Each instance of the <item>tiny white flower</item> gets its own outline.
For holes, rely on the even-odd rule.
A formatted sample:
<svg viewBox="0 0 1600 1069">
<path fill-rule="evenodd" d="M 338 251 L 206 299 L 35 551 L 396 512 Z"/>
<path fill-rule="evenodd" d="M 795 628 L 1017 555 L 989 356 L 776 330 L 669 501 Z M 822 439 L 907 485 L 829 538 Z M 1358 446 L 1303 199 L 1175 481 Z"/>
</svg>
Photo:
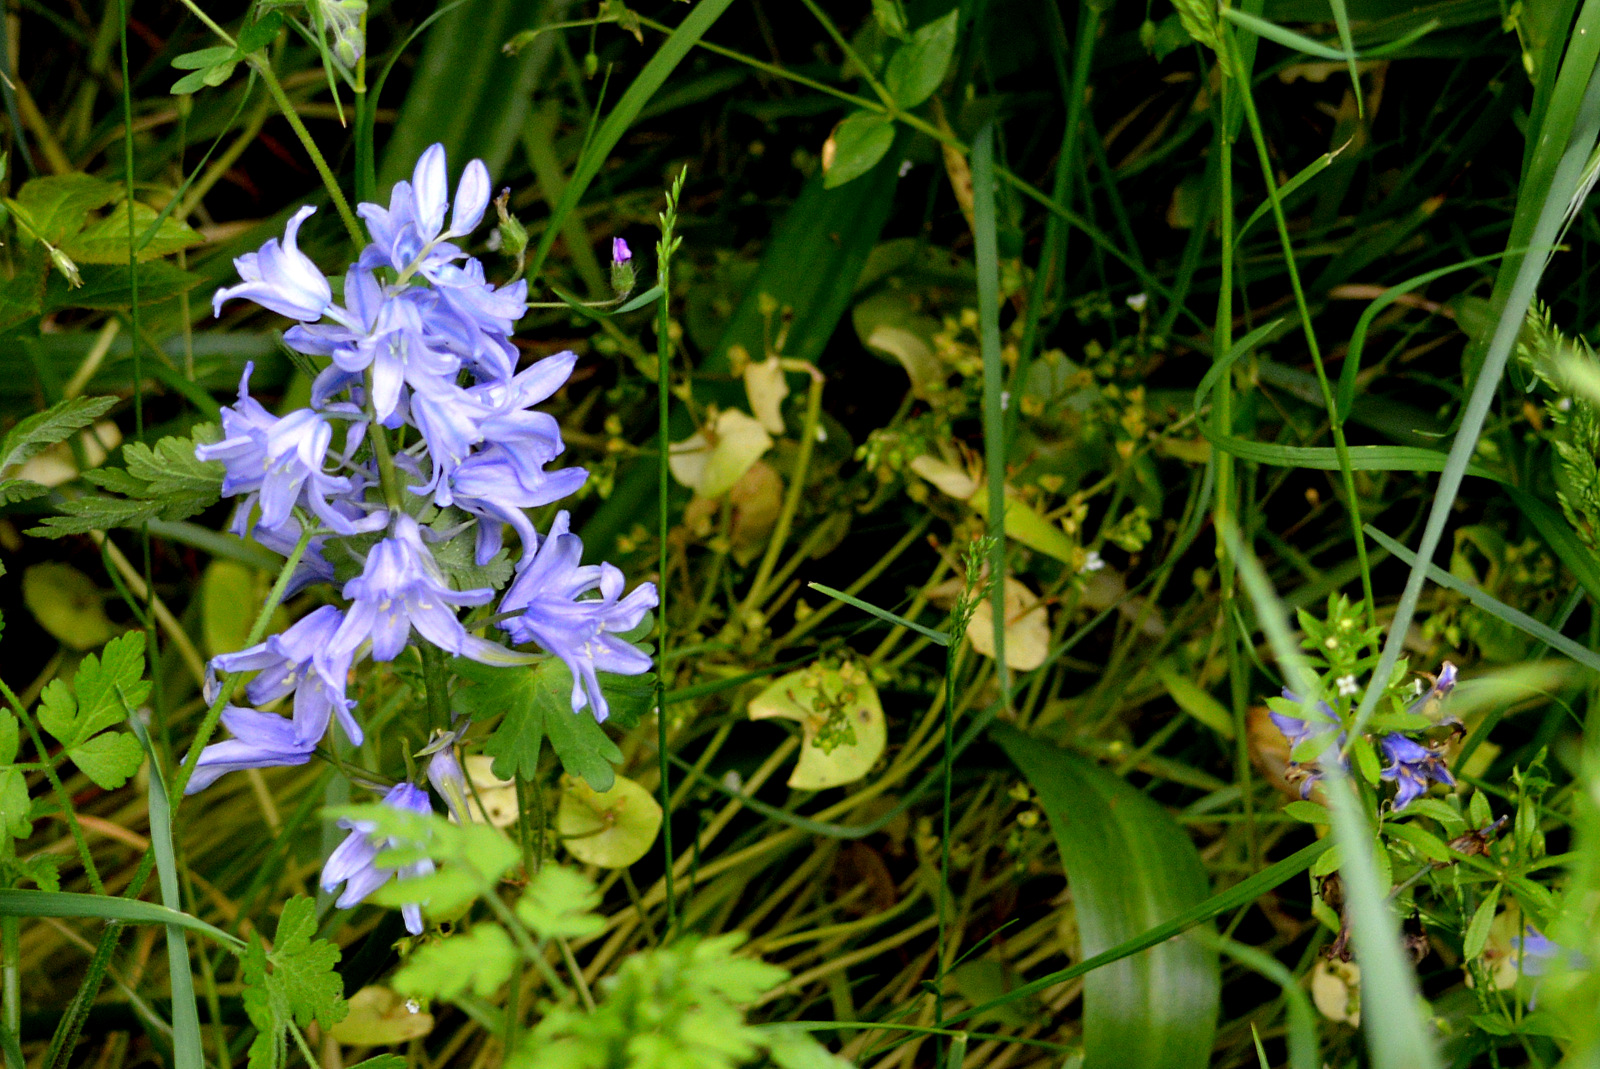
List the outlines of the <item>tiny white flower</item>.
<svg viewBox="0 0 1600 1069">
<path fill-rule="evenodd" d="M 900 165 L 898 171 L 898 177 L 905 177 L 913 167 L 913 162 L 909 159 L 904 159 Z"/>
<path fill-rule="evenodd" d="M 1359 692 L 1359 687 L 1354 675 L 1350 674 L 1339 678 L 1336 682 L 1339 695 L 1343 697 L 1353 696 Z"/>
<path fill-rule="evenodd" d="M 1424 690 L 1422 679 L 1418 678 L 1413 680 L 1412 691 L 1414 696 L 1420 696 Z"/>
<path fill-rule="evenodd" d="M 736 770 L 728 770 L 722 778 L 723 787 L 731 791 L 737 792 L 742 790 L 743 784 L 742 778 Z"/>
<path fill-rule="evenodd" d="M 1010 398 L 1010 391 L 1002 391 L 1000 395 L 1000 402 L 1002 411 L 1008 410 Z"/>
<path fill-rule="evenodd" d="M 1079 570 L 1079 574 L 1084 574 L 1094 572 L 1100 570 L 1105 567 L 1105 563 L 1100 554 L 1096 551 L 1089 551 L 1082 565 Z"/>
<path fill-rule="evenodd" d="M 1126 298 L 1126 303 L 1129 308 L 1136 312 L 1143 312 L 1147 306 L 1148 300 L 1147 294 L 1143 292 L 1139 292 L 1131 295 Z"/>
<path fill-rule="evenodd" d="M 406 1010 L 410 1014 L 417 1014 L 421 1012 L 421 1003 L 417 1000 L 413 998 L 407 999 L 404 1005 Z"/>
</svg>

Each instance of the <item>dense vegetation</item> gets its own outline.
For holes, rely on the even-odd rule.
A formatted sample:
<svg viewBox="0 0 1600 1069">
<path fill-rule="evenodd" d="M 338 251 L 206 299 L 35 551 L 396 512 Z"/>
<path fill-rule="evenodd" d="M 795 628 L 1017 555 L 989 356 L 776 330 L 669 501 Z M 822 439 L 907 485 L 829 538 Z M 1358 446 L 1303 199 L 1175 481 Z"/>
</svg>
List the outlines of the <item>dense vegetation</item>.
<svg viewBox="0 0 1600 1069">
<path fill-rule="evenodd" d="M 1590 284 L 1600 152 L 1600 0 L 1080 0 L 691 0 L 687 3 L 325 0 L 10 0 L 3 25 L 0 448 L 0 1053 L 8 1067 L 737 1067 L 1583 1066 L 1600 1064 L 1600 696 L 1600 289 Z"/>
</svg>

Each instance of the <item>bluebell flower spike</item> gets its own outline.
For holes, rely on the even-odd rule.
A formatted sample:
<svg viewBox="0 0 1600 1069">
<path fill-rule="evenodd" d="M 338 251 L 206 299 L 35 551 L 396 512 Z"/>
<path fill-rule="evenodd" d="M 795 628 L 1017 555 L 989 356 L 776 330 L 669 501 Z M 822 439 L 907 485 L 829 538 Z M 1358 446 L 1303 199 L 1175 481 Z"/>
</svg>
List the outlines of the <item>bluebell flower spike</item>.
<svg viewBox="0 0 1600 1069">
<path fill-rule="evenodd" d="M 351 832 L 328 858 L 321 873 L 320 884 L 324 891 L 331 893 L 344 885 L 334 905 L 344 910 L 353 907 L 391 879 L 404 880 L 430 874 L 434 871 L 433 861 L 425 858 L 397 869 L 379 866 L 375 860 L 383 850 L 402 845 L 394 839 L 376 834 L 376 827 L 372 822 L 340 817 L 337 825 Z M 433 812 L 425 790 L 404 781 L 389 790 L 381 800 L 382 804 L 398 809 L 426 815 Z M 421 935 L 424 929 L 421 913 L 421 902 L 402 905 L 401 912 L 408 931 L 413 935 Z"/>
<path fill-rule="evenodd" d="M 242 770 L 303 765 L 308 762 L 316 744 L 301 739 L 294 723 L 285 717 L 248 708 L 227 706 L 221 716 L 221 722 L 235 738 L 205 746 L 196 762 L 195 770 L 183 792 L 188 796 L 204 789 L 229 772 Z"/>
<path fill-rule="evenodd" d="M 620 571 L 609 564 L 581 566 L 582 541 L 569 531 L 569 513 L 560 511 L 536 554 L 524 564 L 501 601 L 500 610 L 519 614 L 498 624 L 519 644 L 532 642 L 563 660 L 573 674 L 572 706 L 575 712 L 589 708 L 597 721 L 605 721 L 610 711 L 596 672 L 636 675 L 649 670 L 650 657 L 616 635 L 635 628 L 659 601 L 654 583 L 642 583 L 625 597 L 621 597 L 624 580 Z M 599 598 L 583 597 L 598 590 Z"/>
<path fill-rule="evenodd" d="M 287 225 L 283 242 L 270 238 L 258 252 L 245 254 L 235 259 L 235 266 L 243 280 L 239 285 L 218 290 L 213 299 L 214 315 L 220 315 L 222 305 L 232 298 L 245 298 L 289 318 L 308 322 L 320 319 L 331 303 L 331 290 L 326 278 L 311 260 L 299 251 L 297 240 L 300 226 L 316 209 L 308 206 L 297 211 Z"/>
</svg>

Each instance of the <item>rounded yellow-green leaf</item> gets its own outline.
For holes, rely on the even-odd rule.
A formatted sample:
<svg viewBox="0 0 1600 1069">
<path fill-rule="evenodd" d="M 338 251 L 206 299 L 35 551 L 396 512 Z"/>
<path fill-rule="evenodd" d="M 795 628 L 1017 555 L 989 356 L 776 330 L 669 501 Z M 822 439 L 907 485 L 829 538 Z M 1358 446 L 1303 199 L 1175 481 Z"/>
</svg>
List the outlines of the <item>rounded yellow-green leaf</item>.
<svg viewBox="0 0 1600 1069">
<path fill-rule="evenodd" d="M 800 723 L 803 734 L 801 755 L 789 779 L 789 787 L 814 791 L 845 785 L 865 778 L 886 747 L 886 723 L 878 693 L 860 666 L 848 663 L 834 669 L 815 664 L 777 679 L 748 704 L 750 719 L 781 718 Z"/>
<path fill-rule="evenodd" d="M 634 781 L 618 776 L 610 789 L 599 793 L 581 779 L 564 776 L 562 796 L 556 813 L 556 827 L 568 852 L 579 862 L 614 869 L 628 867 L 645 855 L 655 841 L 663 820 L 662 809 L 654 797 Z"/>
<path fill-rule="evenodd" d="M 81 651 L 98 648 L 120 631 L 105 615 L 102 593 L 88 576 L 66 563 L 48 562 L 30 566 L 24 572 L 22 585 L 25 603 L 43 628 L 68 647 Z"/>
<path fill-rule="evenodd" d="M 330 1030 L 335 1041 L 352 1046 L 373 1046 L 398 1044 L 428 1035 L 435 1025 L 432 1014 L 422 1011 L 415 1001 L 406 999 L 388 988 L 377 986 L 367 986 L 358 991 L 348 1000 L 349 1014 Z"/>
</svg>

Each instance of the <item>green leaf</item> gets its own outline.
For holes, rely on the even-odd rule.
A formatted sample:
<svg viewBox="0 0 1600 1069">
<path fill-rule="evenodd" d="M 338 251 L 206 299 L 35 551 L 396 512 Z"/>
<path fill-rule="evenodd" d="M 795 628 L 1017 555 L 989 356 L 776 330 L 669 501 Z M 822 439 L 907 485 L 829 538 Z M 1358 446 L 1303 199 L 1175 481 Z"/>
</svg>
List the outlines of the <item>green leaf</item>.
<svg viewBox="0 0 1600 1069">
<path fill-rule="evenodd" d="M 46 410 L 19 421 L 6 435 L 0 446 L 0 474 L 23 463 L 46 448 L 65 440 L 75 433 L 91 425 L 119 401 L 114 397 L 81 397 L 60 402 Z"/>
<path fill-rule="evenodd" d="M 170 62 L 173 67 L 182 70 L 202 70 L 236 58 L 236 50 L 228 46 L 216 46 L 193 51 L 179 55 Z"/>
<path fill-rule="evenodd" d="M 1285 814 L 1299 821 L 1319 825 L 1327 825 L 1330 820 L 1329 814 L 1324 806 L 1309 801 L 1295 800 L 1285 805 L 1283 810 Z"/>
<path fill-rule="evenodd" d="M 1073 896 L 1084 957 L 1091 957 L 1178 916 L 1206 899 L 1206 872 L 1188 836 L 1160 806 L 1116 776 L 1068 752 L 1000 724 L 990 732 L 1038 794 L 1059 849 Z M 1220 972 L 1216 949 L 1193 939 L 1170 942 L 1096 970 L 1085 977 L 1083 1024 L 1086 1067 L 1200 1067 L 1208 1065 L 1220 995 Z"/>
<path fill-rule="evenodd" d="M 895 133 L 893 120 L 881 113 L 860 110 L 851 114 L 836 127 L 830 140 L 832 147 L 831 160 L 826 160 L 823 186 L 827 189 L 835 189 L 869 172 L 885 155 L 894 141 Z"/>
<path fill-rule="evenodd" d="M 1534 618 L 1499 601 L 1474 584 L 1466 582 L 1430 563 L 1420 562 L 1418 556 L 1406 547 L 1370 525 L 1365 525 L 1366 533 L 1404 562 L 1411 565 L 1425 564 L 1424 574 L 1429 579 L 1462 595 L 1479 608 L 1500 620 L 1536 638 L 1588 668 L 1600 671 L 1600 655 L 1575 642 Z"/>
<path fill-rule="evenodd" d="M 214 441 L 218 431 L 210 424 L 196 425 L 190 438 L 170 437 L 161 439 L 154 448 L 135 441 L 122 447 L 126 469 L 104 468 L 84 473 L 85 480 L 126 496 L 119 498 L 87 496 L 57 504 L 62 515 L 47 517 L 29 532 L 47 538 L 124 526 L 133 526 L 157 518 L 173 523 L 199 513 L 220 499 L 224 468 L 220 461 L 201 462 L 194 453 L 196 443 Z"/>
<path fill-rule="evenodd" d="M 19 746 L 19 726 L 15 716 L 8 712 L 0 712 L 0 828 L 15 838 L 26 839 L 31 834 L 32 824 L 30 817 L 31 804 L 24 773 L 14 766 Z"/>
<path fill-rule="evenodd" d="M 621 752 L 587 710 L 575 714 L 571 707 L 572 675 L 563 662 L 553 657 L 528 667 L 492 668 L 459 658 L 452 663 L 456 673 L 474 684 L 455 693 L 458 705 L 476 719 L 486 719 L 504 713 L 504 718 L 484 745 L 484 752 L 494 756 L 494 774 L 504 779 L 536 777 L 541 746 L 547 736 L 565 771 L 582 778 L 597 791 L 609 789 L 615 777 L 614 765 L 622 760 Z"/>
<path fill-rule="evenodd" d="M 57 678 L 43 690 L 38 713 L 39 725 L 61 742 L 78 767 L 103 789 L 120 787 L 139 767 L 144 753 L 131 735 L 98 735 L 105 729 L 119 723 L 147 697 L 150 685 L 142 679 L 144 669 L 145 635 L 134 630 L 108 643 L 99 659 L 91 653 L 80 664 L 71 686 Z"/>
<path fill-rule="evenodd" d="M 174 83 L 168 93 L 174 95 L 181 95 L 194 93 L 207 86 L 207 76 L 210 72 L 208 68 L 191 72 Z M 252 1057 L 251 1064 L 253 1069 L 256 1065 L 254 1055 L 255 1048 L 252 1044 Z M 262 1038 L 258 1036 L 258 1042 Z"/>
<path fill-rule="evenodd" d="M 0 889 L 0 916 L 24 917 L 93 918 L 139 924 L 172 924 L 201 933 L 219 944 L 237 951 L 245 948 L 243 941 L 193 916 L 154 903 L 118 897 L 79 893 Z"/>
<path fill-rule="evenodd" d="M 100 310 L 121 310 L 133 306 L 133 294 L 124 250 L 124 259 L 115 265 L 84 264 L 81 271 L 83 286 L 69 289 L 56 275 L 52 275 L 46 291 L 43 307 L 47 311 L 67 307 Z M 140 306 L 153 305 L 176 297 L 193 289 L 204 281 L 201 276 L 188 272 L 169 262 L 156 261 L 139 266 L 138 272 L 138 293 Z"/>
<path fill-rule="evenodd" d="M 315 903 L 310 897 L 296 896 L 286 903 L 277 926 L 274 949 L 268 956 L 274 967 L 274 977 L 296 1022 L 304 1027 L 314 1020 L 324 1027 L 330 1027 L 346 1015 L 348 1008 L 342 996 L 342 983 L 334 968 L 340 960 L 340 950 L 330 942 L 315 937 L 317 927 Z"/>
<path fill-rule="evenodd" d="M 516 952 L 510 938 L 502 928 L 492 923 L 480 922 L 466 933 L 419 947 L 394 975 L 393 988 L 403 994 L 449 999 L 457 997 L 469 990 L 483 998 L 491 997 L 507 980 L 516 961 Z"/>
<path fill-rule="evenodd" d="M 618 775 L 607 791 L 596 791 L 581 779 L 567 779 L 556 814 L 555 826 L 568 852 L 580 862 L 610 869 L 627 868 L 646 855 L 655 841 L 663 821 L 662 809 L 651 793 L 632 780 Z"/>
<path fill-rule="evenodd" d="M 259 1032 L 249 1051 L 250 1069 L 276 1069 L 285 1063 L 287 1030 L 291 1020 L 304 1028 L 314 1021 L 326 1029 L 339 1022 L 350 1012 L 336 968 L 341 951 L 329 941 L 315 938 L 317 922 L 314 899 L 297 895 L 286 903 L 277 925 L 273 948 L 269 953 L 254 931 L 243 960 L 243 1000 L 248 1016 Z"/>
<path fill-rule="evenodd" d="M 56 639 L 72 649 L 81 651 L 98 648 L 121 630 L 105 615 L 103 595 L 90 578 L 72 566 L 61 562 L 45 562 L 25 568 L 22 580 L 24 601 L 40 625 Z"/>
<path fill-rule="evenodd" d="M 280 12 L 273 11 L 262 16 L 258 20 L 242 30 L 238 38 L 237 55 L 243 57 L 268 46 L 276 39 L 284 24 L 284 17 Z"/>
<path fill-rule="evenodd" d="M 600 896 L 593 882 L 579 872 L 563 866 L 546 863 L 534 876 L 516 907 L 518 916 L 543 940 L 558 938 L 584 938 L 599 934 L 605 927 L 604 919 L 595 913 L 600 904 Z"/>
<path fill-rule="evenodd" d="M 940 86 L 952 61 L 957 35 L 959 9 L 952 9 L 949 13 L 917 29 L 906 43 L 902 44 L 890 58 L 884 77 L 885 87 L 901 109 L 911 109 L 927 100 Z"/>
<path fill-rule="evenodd" d="M 61 250 L 79 264 L 127 264 L 130 244 L 129 214 L 125 201 L 112 207 L 104 217 L 62 243 Z M 169 215 L 137 253 L 136 259 L 141 262 L 161 257 L 190 247 L 203 241 L 201 236 L 181 220 Z M 132 216 L 132 237 L 139 240 L 157 220 L 160 213 L 147 205 L 134 201 Z"/>
<path fill-rule="evenodd" d="M 84 227 L 91 212 L 115 201 L 121 194 L 121 187 L 84 174 L 69 174 L 34 178 L 23 185 L 15 200 L 6 202 L 36 237 L 57 246 Z"/>
<path fill-rule="evenodd" d="M 1186 676 L 1180 673 L 1175 665 L 1170 662 L 1163 662 L 1158 669 L 1160 679 L 1168 694 L 1181 709 L 1226 739 L 1232 739 L 1236 733 L 1231 713 L 1217 700 Z"/>
<path fill-rule="evenodd" d="M 1384 832 L 1392 838 L 1406 843 L 1412 847 L 1427 860 L 1443 864 L 1448 864 L 1458 859 L 1450 851 L 1447 844 L 1436 835 L 1417 825 L 1411 823 L 1389 822 L 1383 826 Z"/>
<path fill-rule="evenodd" d="M 1481 955 L 1486 947 L 1498 902 L 1498 894 L 1494 893 L 1485 897 L 1474 912 L 1464 935 L 1463 944 L 1463 956 L 1468 960 L 1476 959 Z"/>
</svg>

